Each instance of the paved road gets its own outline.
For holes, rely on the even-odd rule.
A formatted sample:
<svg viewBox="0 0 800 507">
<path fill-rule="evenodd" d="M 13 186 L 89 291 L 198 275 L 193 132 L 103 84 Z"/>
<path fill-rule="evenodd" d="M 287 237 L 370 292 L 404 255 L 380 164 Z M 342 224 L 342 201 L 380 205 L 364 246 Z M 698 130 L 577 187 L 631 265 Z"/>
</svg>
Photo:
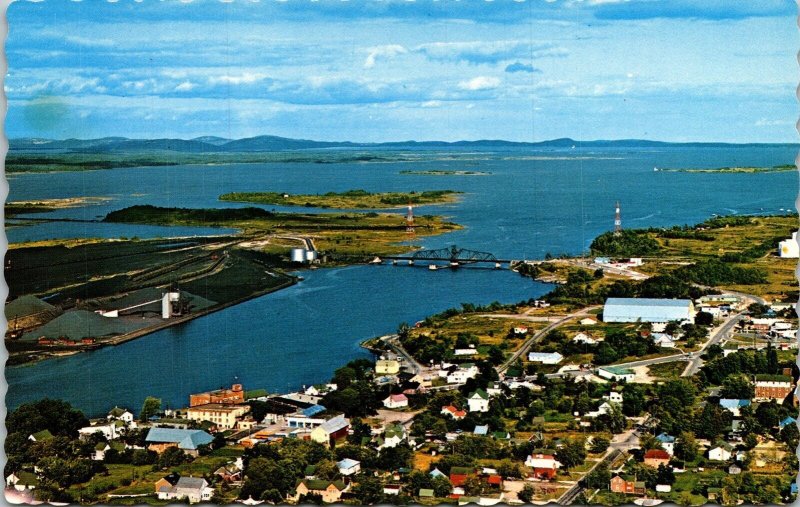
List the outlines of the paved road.
<svg viewBox="0 0 800 507">
<path fill-rule="evenodd" d="M 695 356 L 689 363 L 681 376 L 688 377 L 696 374 L 703 365 L 703 361 L 701 357 L 707 348 L 714 344 L 718 344 L 721 340 L 729 338 L 732 330 L 743 317 L 743 312 L 741 312 L 731 317 L 721 326 L 717 330 L 710 338 L 702 348 L 694 354 Z"/>
<path fill-rule="evenodd" d="M 504 372 L 518 359 L 523 356 L 534 343 L 543 337 L 548 333 L 565 323 L 577 317 L 588 316 L 590 311 L 600 308 L 600 306 L 592 306 L 570 314 L 561 318 L 558 320 L 549 324 L 541 330 L 535 333 L 523 343 L 515 353 L 496 369 L 501 373 Z"/>
<path fill-rule="evenodd" d="M 585 489 L 579 482 L 568 489 L 556 502 L 560 505 L 571 505 Z M 603 458 L 596 462 L 594 466 L 588 471 L 584 477 L 590 473 L 603 462 L 612 462 L 622 451 L 610 447 L 607 451 Z"/>
<path fill-rule="evenodd" d="M 414 374 L 419 374 L 425 367 L 414 359 L 402 346 L 399 342 L 399 335 L 395 334 L 390 335 L 386 335 L 379 338 L 381 340 L 392 349 L 395 353 L 404 358 L 405 362 L 412 370 Z"/>
</svg>

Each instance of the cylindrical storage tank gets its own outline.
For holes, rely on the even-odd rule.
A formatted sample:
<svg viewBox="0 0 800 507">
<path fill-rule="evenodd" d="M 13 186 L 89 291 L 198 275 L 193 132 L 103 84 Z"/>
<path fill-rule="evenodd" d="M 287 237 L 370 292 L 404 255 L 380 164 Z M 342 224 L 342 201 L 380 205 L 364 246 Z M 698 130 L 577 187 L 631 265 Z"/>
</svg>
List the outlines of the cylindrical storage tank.
<svg viewBox="0 0 800 507">
<path fill-rule="evenodd" d="M 291 251 L 291 255 L 290 257 L 292 262 L 301 263 L 305 262 L 306 258 L 306 253 L 305 249 L 299 248 L 293 248 Z"/>
<path fill-rule="evenodd" d="M 317 256 L 317 254 L 315 250 L 306 250 L 305 253 L 305 260 L 309 262 L 316 260 Z"/>
</svg>

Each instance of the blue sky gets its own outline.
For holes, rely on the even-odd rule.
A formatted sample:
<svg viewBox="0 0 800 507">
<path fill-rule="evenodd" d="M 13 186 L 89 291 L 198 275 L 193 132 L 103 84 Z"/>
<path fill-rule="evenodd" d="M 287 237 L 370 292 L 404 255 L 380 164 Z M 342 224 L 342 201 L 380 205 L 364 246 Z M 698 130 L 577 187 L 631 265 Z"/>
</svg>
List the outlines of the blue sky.
<svg viewBox="0 0 800 507">
<path fill-rule="evenodd" d="M 238 138 L 266 134 L 312 139 L 368 141 L 490 139 L 533 141 L 560 137 L 595 139 L 643 138 L 673 141 L 795 142 L 798 112 L 795 90 L 798 82 L 796 7 L 792 0 L 472 0 L 285 0 L 197 0 L 190 2 L 166 0 L 48 0 L 40 3 L 21 0 L 9 6 L 8 73 L 4 86 L 10 103 L 6 127 L 8 137 L 88 138 L 109 136 L 189 138 L 204 135 Z"/>
</svg>

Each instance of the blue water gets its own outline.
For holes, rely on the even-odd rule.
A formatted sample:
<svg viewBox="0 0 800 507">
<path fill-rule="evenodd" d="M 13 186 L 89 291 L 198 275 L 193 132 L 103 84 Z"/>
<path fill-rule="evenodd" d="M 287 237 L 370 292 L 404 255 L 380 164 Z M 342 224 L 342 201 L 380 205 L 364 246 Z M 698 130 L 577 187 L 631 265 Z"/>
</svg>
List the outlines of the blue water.
<svg viewBox="0 0 800 507">
<path fill-rule="evenodd" d="M 433 249 L 453 243 L 506 258 L 541 258 L 547 253 L 577 253 L 585 250 L 596 235 L 613 227 L 613 202 L 620 200 L 624 227 L 661 226 L 699 222 L 715 214 L 762 214 L 793 210 L 799 184 L 796 172 L 721 175 L 654 172 L 653 167 L 709 167 L 787 164 L 795 158 L 796 147 L 690 148 L 520 151 L 459 154 L 460 159 L 430 153 L 414 163 L 278 164 L 152 167 L 104 171 L 13 176 L 10 181 L 10 200 L 107 195 L 111 202 L 56 212 L 56 216 L 89 219 L 132 204 L 191 207 L 242 206 L 216 201 L 220 193 L 236 191 L 283 191 L 291 193 L 321 193 L 359 188 L 371 191 L 450 189 L 466 192 L 459 204 L 416 208 L 415 214 L 443 213 L 466 228 L 451 234 L 411 241 Z M 364 353 L 357 344 L 364 339 L 395 330 L 400 321 L 412 322 L 460 303 L 514 302 L 543 294 L 549 288 L 506 271 L 470 270 L 433 272 L 402 267 L 356 266 L 351 268 L 305 272 L 302 284 L 120 346 L 28 366 L 7 368 L 9 408 L 45 396 L 64 398 L 90 413 L 99 413 L 119 403 L 138 409 L 145 396 L 156 395 L 175 407 L 184 403 L 189 392 L 226 385 L 238 377 L 249 388 L 288 389 L 328 379 L 335 368 Z M 150 237 L 176 235 L 177 229 L 116 224 L 78 224 L 71 228 L 56 222 L 8 230 L 10 242 L 41 233 L 43 237 L 95 237 L 108 235 Z M 401 175 L 400 170 L 488 170 L 489 176 L 441 176 Z"/>
</svg>

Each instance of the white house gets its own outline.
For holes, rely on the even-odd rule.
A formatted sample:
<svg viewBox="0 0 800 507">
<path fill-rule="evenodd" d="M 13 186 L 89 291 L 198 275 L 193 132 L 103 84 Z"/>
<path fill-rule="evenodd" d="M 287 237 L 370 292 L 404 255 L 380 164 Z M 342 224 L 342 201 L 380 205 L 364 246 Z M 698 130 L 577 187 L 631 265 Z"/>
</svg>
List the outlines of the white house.
<svg viewBox="0 0 800 507">
<path fill-rule="evenodd" d="M 495 397 L 500 395 L 503 393 L 502 388 L 502 384 L 499 382 L 492 382 L 487 386 L 486 393 L 491 397 Z"/>
<path fill-rule="evenodd" d="M 612 403 L 622 404 L 623 402 L 623 397 L 622 393 L 616 391 L 612 391 L 607 395 L 603 395 L 602 398 L 603 399 Z"/>
<path fill-rule="evenodd" d="M 78 431 L 81 438 L 87 437 L 96 433 L 100 433 L 108 440 L 118 439 L 120 427 L 114 421 L 108 424 L 91 426 L 80 428 Z"/>
<path fill-rule="evenodd" d="M 528 333 L 528 328 L 524 326 L 513 327 L 513 333 L 517 335 L 524 335 Z"/>
<path fill-rule="evenodd" d="M 122 421 L 127 424 L 131 424 L 134 423 L 135 417 L 131 412 L 123 408 L 115 407 L 108 413 L 107 418 L 109 420 L 118 420 Z"/>
<path fill-rule="evenodd" d="M 382 435 L 378 437 L 377 441 L 379 449 L 395 447 L 407 439 L 405 428 L 402 424 L 395 424 L 397 423 L 387 425 Z"/>
<path fill-rule="evenodd" d="M 456 349 L 454 349 L 454 355 L 457 356 L 469 356 L 476 355 L 477 353 L 477 349 L 472 346 L 468 348 Z"/>
<path fill-rule="evenodd" d="M 547 353 L 543 352 L 530 352 L 528 355 L 528 361 L 533 362 L 541 363 L 547 365 L 554 365 L 559 363 L 563 360 L 563 356 L 560 353 L 556 352 Z"/>
<path fill-rule="evenodd" d="M 597 324 L 597 321 L 591 318 L 586 317 L 578 322 L 583 326 L 591 326 Z"/>
<path fill-rule="evenodd" d="M 383 400 L 383 405 L 387 408 L 392 409 L 396 409 L 408 407 L 408 398 L 403 394 L 392 394 Z"/>
<path fill-rule="evenodd" d="M 6 477 L 6 484 L 7 488 L 13 488 L 18 491 L 22 492 L 22 491 L 35 489 L 39 485 L 39 480 L 35 473 L 23 471 L 20 471 L 13 473 Z"/>
<path fill-rule="evenodd" d="M 464 363 L 455 370 L 451 372 L 447 375 L 447 382 L 451 384 L 462 384 L 466 383 L 468 379 L 473 378 L 478 374 L 478 368 L 472 363 Z"/>
<path fill-rule="evenodd" d="M 572 342 L 584 344 L 589 345 L 594 345 L 598 343 L 598 341 L 589 335 L 582 332 L 580 332 L 573 337 Z"/>
<path fill-rule="evenodd" d="M 665 433 L 662 433 L 655 437 L 660 442 L 662 447 L 670 456 L 674 456 L 674 448 L 676 441 L 676 437 L 669 435 Z"/>
<path fill-rule="evenodd" d="M 489 408 L 489 396 L 483 389 L 478 389 L 474 392 L 469 394 L 467 398 L 467 402 L 469 407 L 469 412 L 488 412 Z"/>
<path fill-rule="evenodd" d="M 652 339 L 654 344 L 659 347 L 666 348 L 674 348 L 676 344 L 676 340 L 672 335 L 664 333 L 652 333 Z"/>
<path fill-rule="evenodd" d="M 360 462 L 349 458 L 345 458 L 337 463 L 337 467 L 340 474 L 344 476 L 348 476 L 356 474 L 361 470 Z"/>
<path fill-rule="evenodd" d="M 731 445 L 725 442 L 721 442 L 713 447 L 709 451 L 709 459 L 715 461 L 727 461 L 731 458 L 733 449 Z"/>
<path fill-rule="evenodd" d="M 189 503 L 207 502 L 211 500 L 214 491 L 203 478 L 185 477 L 180 477 L 174 485 L 170 484 L 167 480 L 162 479 L 156 483 L 157 488 L 156 492 L 159 500 L 177 500 L 188 499 Z"/>
<path fill-rule="evenodd" d="M 595 418 L 601 415 L 608 414 L 611 410 L 611 404 L 608 402 L 604 402 L 599 406 L 597 410 L 586 413 L 586 417 Z"/>
</svg>

